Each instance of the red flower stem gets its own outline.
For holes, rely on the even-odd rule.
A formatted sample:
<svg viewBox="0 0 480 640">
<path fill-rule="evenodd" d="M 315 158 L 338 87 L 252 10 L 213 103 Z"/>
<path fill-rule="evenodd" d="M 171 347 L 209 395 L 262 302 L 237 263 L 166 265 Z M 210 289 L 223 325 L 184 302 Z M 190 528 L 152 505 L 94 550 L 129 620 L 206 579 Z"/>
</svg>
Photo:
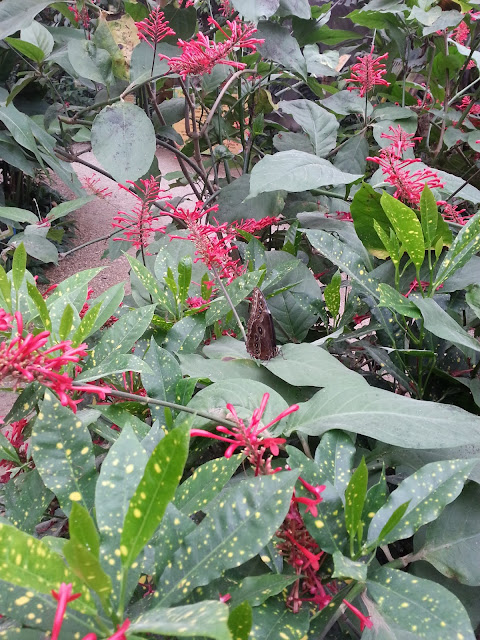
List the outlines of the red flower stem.
<svg viewBox="0 0 480 640">
<path fill-rule="evenodd" d="M 230 429 L 239 426 L 235 422 L 225 419 L 220 418 L 205 411 L 192 409 L 190 407 L 152 398 L 148 396 L 143 396 L 121 391 L 111 388 L 106 395 L 118 397 L 146 404 L 152 404 L 167 407 L 174 410 L 183 412 L 205 418 L 216 424 L 225 426 Z M 75 390 L 76 386 L 74 382 L 72 385 L 72 390 Z M 83 384 L 81 388 L 83 389 Z"/>
<path fill-rule="evenodd" d="M 235 319 L 242 334 L 244 340 L 246 345 L 247 339 L 245 330 L 236 310 L 235 306 L 232 301 L 223 282 L 218 273 L 214 267 L 212 267 L 212 271 L 214 276 L 222 291 L 231 309 Z"/>
</svg>

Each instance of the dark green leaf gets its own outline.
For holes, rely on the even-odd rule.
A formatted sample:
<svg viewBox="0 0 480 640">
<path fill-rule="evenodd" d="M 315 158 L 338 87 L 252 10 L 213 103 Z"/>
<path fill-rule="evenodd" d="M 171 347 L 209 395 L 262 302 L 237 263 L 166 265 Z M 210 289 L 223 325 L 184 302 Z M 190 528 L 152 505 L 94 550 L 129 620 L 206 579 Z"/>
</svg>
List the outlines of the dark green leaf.
<svg viewBox="0 0 480 640">
<path fill-rule="evenodd" d="M 339 124 L 335 116 L 312 101 L 303 99 L 299 100 L 282 101 L 276 105 L 280 109 L 285 113 L 289 113 L 302 128 L 308 136 L 313 146 L 313 150 L 316 155 L 320 157 L 325 157 L 336 145 L 337 132 Z"/>
<path fill-rule="evenodd" d="M 334 578 L 352 579 L 361 582 L 365 582 L 367 575 L 367 565 L 362 562 L 356 562 L 345 556 L 337 550 L 333 555 L 334 569 L 332 576 Z"/>
<path fill-rule="evenodd" d="M 176 402 L 176 391 L 177 385 L 182 377 L 181 370 L 174 356 L 168 351 L 159 347 L 153 338 L 151 338 L 148 350 L 144 358 L 144 362 L 149 366 L 151 371 L 148 373 L 142 373 L 141 379 L 148 396 L 158 400 L 168 401 L 174 403 Z M 165 428 L 168 424 L 168 419 L 171 419 L 171 410 L 158 405 L 151 404 L 150 408 L 153 418 L 160 420 L 160 427 Z M 170 412 L 167 418 L 165 412 Z"/>
<path fill-rule="evenodd" d="M 343 498 L 346 488 L 350 480 L 355 452 L 355 447 L 350 436 L 342 431 L 333 430 L 324 434 L 315 452 L 315 461 L 319 468 L 320 476 L 322 481 L 327 481 L 335 487 L 339 494 Z"/>
<path fill-rule="evenodd" d="M 407 252 L 418 271 L 422 265 L 425 257 L 425 244 L 421 225 L 415 212 L 404 204 L 385 192 L 381 195 L 381 205 L 391 224 L 395 230 L 397 236 Z"/>
<path fill-rule="evenodd" d="M 480 250 L 480 213 L 478 213 L 468 221 L 466 225 L 461 228 L 458 234 L 453 241 L 440 266 L 436 275 L 434 286 L 435 289 L 446 280 L 452 276 L 455 272 L 466 264 L 471 258 L 475 254 Z"/>
<path fill-rule="evenodd" d="M 16 248 L 13 256 L 12 267 L 12 279 L 14 287 L 17 292 L 19 291 L 22 284 L 25 276 L 26 266 L 26 252 L 23 243 Z"/>
<path fill-rule="evenodd" d="M 235 640 L 249 640 L 253 619 L 252 612 L 252 608 L 249 603 L 245 601 L 245 602 L 230 610 L 230 614 L 228 620 L 228 626 Z"/>
<path fill-rule="evenodd" d="M 353 474 L 345 491 L 345 524 L 351 540 L 357 538 L 360 542 L 364 525 L 362 518 L 363 509 L 367 491 L 368 476 L 368 472 L 364 457 Z"/>
<path fill-rule="evenodd" d="M 259 606 L 271 597 L 280 593 L 291 584 L 298 579 L 298 575 L 290 575 L 269 573 L 263 575 L 246 577 L 241 583 L 237 589 L 231 592 L 232 599 L 228 602 L 231 607 L 235 607 L 246 600 L 253 608 Z"/>
</svg>

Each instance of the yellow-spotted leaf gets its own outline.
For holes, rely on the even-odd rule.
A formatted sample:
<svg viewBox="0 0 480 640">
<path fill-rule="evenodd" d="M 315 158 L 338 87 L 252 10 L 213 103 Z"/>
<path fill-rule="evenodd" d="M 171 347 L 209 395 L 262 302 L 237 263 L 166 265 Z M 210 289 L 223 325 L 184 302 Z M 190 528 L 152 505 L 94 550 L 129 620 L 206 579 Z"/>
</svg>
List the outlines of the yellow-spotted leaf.
<svg viewBox="0 0 480 640">
<path fill-rule="evenodd" d="M 124 520 L 120 546 L 120 553 L 123 566 L 129 568 L 145 545 L 151 538 L 162 519 L 167 505 L 173 497 L 181 477 L 187 457 L 189 444 L 189 425 L 174 429 L 162 439 L 153 452 L 147 464 L 142 478 L 131 500 Z"/>
<path fill-rule="evenodd" d="M 407 206 L 387 193 L 383 193 L 381 197 L 381 205 L 383 209 L 394 229 L 398 238 L 418 271 L 422 265 L 425 257 L 425 243 L 421 224 L 415 212 Z"/>
</svg>

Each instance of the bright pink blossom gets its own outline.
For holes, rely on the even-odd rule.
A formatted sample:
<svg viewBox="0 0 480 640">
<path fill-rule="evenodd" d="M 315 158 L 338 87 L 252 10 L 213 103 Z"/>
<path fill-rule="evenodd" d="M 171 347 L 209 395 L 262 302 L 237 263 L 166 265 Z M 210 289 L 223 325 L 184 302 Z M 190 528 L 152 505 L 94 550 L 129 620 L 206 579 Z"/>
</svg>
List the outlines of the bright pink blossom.
<svg viewBox="0 0 480 640">
<path fill-rule="evenodd" d="M 86 176 L 81 179 L 83 189 L 96 196 L 102 199 L 105 199 L 112 196 L 112 190 L 111 192 L 108 187 L 99 188 L 101 187 L 97 184 L 102 180 L 94 174 L 90 176 Z"/>
<path fill-rule="evenodd" d="M 417 278 L 413 278 L 415 279 L 410 283 L 409 288 L 406 294 L 402 294 L 404 295 L 404 297 L 408 298 L 411 293 L 416 291 L 420 289 L 420 287 L 424 293 L 430 286 L 430 282 L 426 281 L 418 281 Z M 443 283 L 436 288 L 439 289 L 443 288 Z"/>
<path fill-rule="evenodd" d="M 15 317 L 17 325 L 17 335 L 9 341 L 3 341 L 0 345 L 0 380 L 4 384 L 15 388 L 20 384 L 36 381 L 57 393 L 62 404 L 69 407 L 75 411 L 77 402 L 71 399 L 66 393 L 71 391 L 97 393 L 100 397 L 105 398 L 105 392 L 110 389 L 87 384 L 73 386 L 74 381 L 67 373 L 59 373 L 63 367 L 71 363 L 76 363 L 86 354 L 86 343 L 72 349 L 70 341 L 64 341 L 47 349 L 42 349 L 48 341 L 50 334 L 49 330 L 35 334 L 29 333 L 23 338 L 23 319 L 21 313 L 16 311 Z"/>
<path fill-rule="evenodd" d="M 438 201 L 437 204 L 443 208 L 441 214 L 445 221 L 449 222 L 453 222 L 460 225 L 464 226 L 474 214 L 461 215 L 467 210 L 465 209 L 458 209 L 457 205 L 449 203 L 446 201 Z"/>
<path fill-rule="evenodd" d="M 195 296 L 197 297 L 190 297 L 186 299 L 186 304 L 192 309 L 197 309 L 200 311 L 204 311 L 209 305 L 211 303 L 207 300 L 205 300 L 201 297 Z"/>
<path fill-rule="evenodd" d="M 1 332 L 5 332 L 10 331 L 12 325 L 13 319 L 13 317 L 9 314 L 3 309 L 4 308 L 0 309 L 0 330 Z"/>
<path fill-rule="evenodd" d="M 361 57 L 357 57 L 358 62 L 352 66 L 351 73 L 351 77 L 346 80 L 347 83 L 358 84 L 360 87 L 352 86 L 346 87 L 350 92 L 359 87 L 360 91 L 360 97 L 364 96 L 377 85 L 389 86 L 391 84 L 382 77 L 387 73 L 385 64 L 381 63 L 380 61 L 388 58 L 388 53 L 376 58 L 373 55 L 373 46 L 371 52 Z"/>
<path fill-rule="evenodd" d="M 263 218 L 259 220 L 252 219 L 242 220 L 241 222 L 231 225 L 239 231 L 244 231 L 253 234 L 267 227 L 278 224 L 282 218 L 278 217 L 273 217 L 269 216 Z"/>
<path fill-rule="evenodd" d="M 152 49 L 156 50 L 156 45 L 162 41 L 165 37 L 176 35 L 174 30 L 169 26 L 169 22 L 165 17 L 163 11 L 160 10 L 160 7 L 155 7 L 145 19 L 139 22 L 135 22 L 138 33 L 138 37 L 146 42 Z"/>
<path fill-rule="evenodd" d="M 52 590 L 52 595 L 57 602 L 57 609 L 55 614 L 51 637 L 50 635 L 51 640 L 58 640 L 68 603 L 72 602 L 81 596 L 81 594 L 72 594 L 72 583 L 66 584 L 62 582 L 58 591 L 58 592 Z"/>
<path fill-rule="evenodd" d="M 285 417 L 298 410 L 299 406 L 295 404 L 286 409 L 266 425 L 261 425 L 261 419 L 265 411 L 269 398 L 269 394 L 265 392 L 259 408 L 254 410 L 248 427 L 238 416 L 234 408 L 230 403 L 226 405 L 232 416 L 237 426 L 230 428 L 222 426 L 217 426 L 217 431 L 226 435 L 220 435 L 199 429 L 191 429 L 191 436 L 199 436 L 216 439 L 225 442 L 229 445 L 226 450 L 225 457 L 230 458 L 237 448 L 241 448 L 254 468 L 256 475 L 264 475 L 273 472 L 269 465 L 270 459 L 264 461 L 263 456 L 268 449 L 275 457 L 279 452 L 279 445 L 285 442 L 285 438 L 267 437 L 260 436 L 267 430 Z"/>
<path fill-rule="evenodd" d="M 365 627 L 369 628 L 369 629 L 373 627 L 373 624 L 369 616 L 365 616 L 362 612 L 349 602 L 344 599 L 343 601 L 344 603 L 360 621 L 360 631 L 364 631 Z"/>
<path fill-rule="evenodd" d="M 389 129 L 391 132 L 390 134 L 384 133 L 381 134 L 381 138 L 392 140 L 388 147 L 397 153 L 398 158 L 401 158 L 403 154 L 407 149 L 415 147 L 415 141 L 421 141 L 422 137 L 415 137 L 413 133 L 409 133 L 404 130 L 401 125 L 397 125 L 397 127 L 390 126 Z"/>
<path fill-rule="evenodd" d="M 137 249 L 148 246 L 148 240 L 153 232 L 165 233 L 165 226 L 155 226 L 156 216 L 153 215 L 151 209 L 154 203 L 159 197 L 161 191 L 159 182 L 152 176 L 145 180 L 141 179 L 141 186 L 131 181 L 126 181 L 139 191 L 140 195 L 133 193 L 134 197 L 138 200 L 136 204 L 130 213 L 120 211 L 113 219 L 112 226 L 124 230 L 123 234 L 124 238 L 114 238 L 114 240 L 125 240 L 131 243 Z M 131 193 L 130 189 L 124 185 L 118 185 L 123 189 Z M 164 199 L 172 196 L 162 196 Z"/>
<path fill-rule="evenodd" d="M 185 80 L 188 75 L 203 75 L 211 72 L 216 64 L 228 65 L 240 70 L 246 68 L 246 64 L 229 59 L 229 55 L 234 51 L 245 48 L 255 51 L 257 44 L 262 44 L 263 40 L 250 37 L 257 31 L 254 25 L 243 25 L 240 21 L 226 21 L 231 33 L 227 34 L 214 19 L 209 18 L 209 23 L 214 25 L 227 39 L 222 42 L 217 43 L 201 32 L 197 32 L 197 39 L 186 42 L 181 39 L 177 41 L 182 50 L 181 56 L 172 58 L 164 55 L 160 55 L 161 59 L 167 60 L 171 72 L 177 73 Z"/>
</svg>

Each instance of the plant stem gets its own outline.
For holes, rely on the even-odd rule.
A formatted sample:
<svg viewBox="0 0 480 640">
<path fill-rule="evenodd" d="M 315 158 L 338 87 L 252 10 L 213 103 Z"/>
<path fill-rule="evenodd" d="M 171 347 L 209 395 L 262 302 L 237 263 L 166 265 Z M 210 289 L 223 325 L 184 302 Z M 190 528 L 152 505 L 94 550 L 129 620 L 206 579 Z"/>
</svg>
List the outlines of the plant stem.
<svg viewBox="0 0 480 640">
<path fill-rule="evenodd" d="M 212 271 L 231 309 L 242 335 L 246 345 L 247 342 L 247 336 L 245 330 L 235 307 L 231 299 L 223 282 L 215 268 L 212 268 Z"/>
</svg>

